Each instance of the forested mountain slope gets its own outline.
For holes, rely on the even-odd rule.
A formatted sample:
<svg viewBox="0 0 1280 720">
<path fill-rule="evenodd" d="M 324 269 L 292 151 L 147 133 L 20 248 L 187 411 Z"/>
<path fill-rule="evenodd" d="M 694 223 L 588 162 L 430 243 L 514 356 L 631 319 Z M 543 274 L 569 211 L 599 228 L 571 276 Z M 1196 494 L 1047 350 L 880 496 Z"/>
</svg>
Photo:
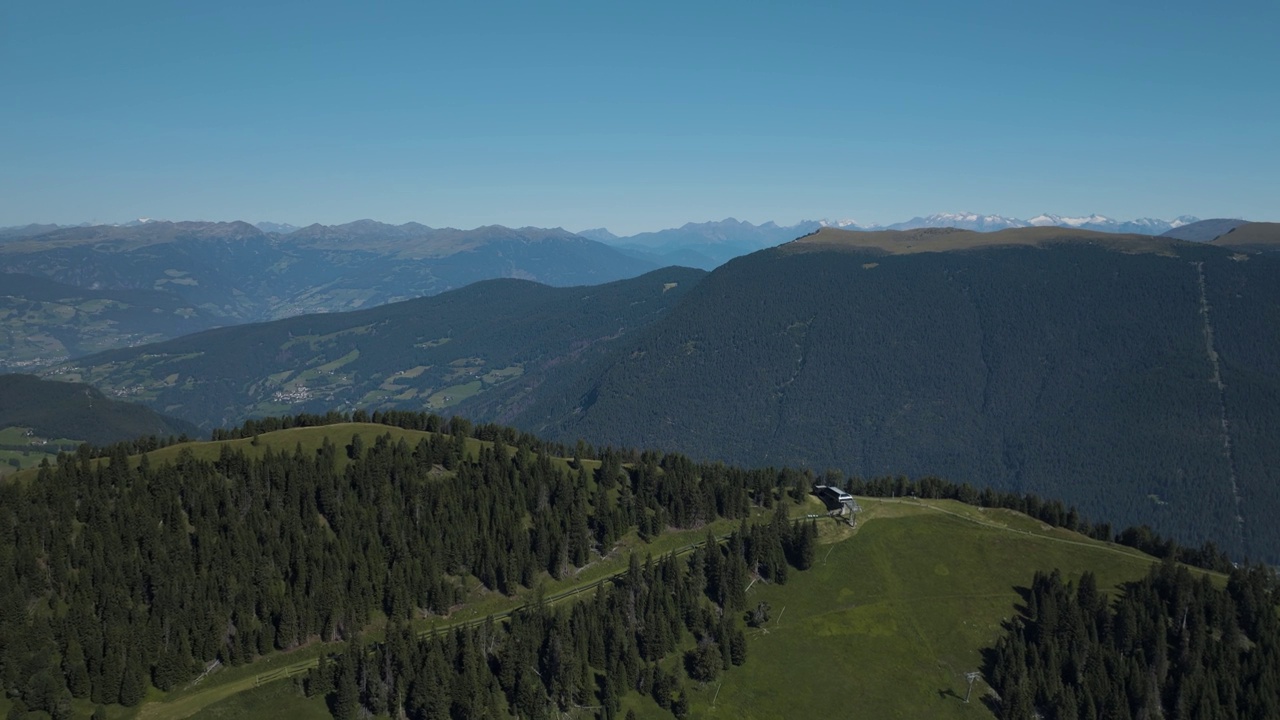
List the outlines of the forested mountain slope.
<svg viewBox="0 0 1280 720">
<path fill-rule="evenodd" d="M 823 518 L 806 473 L 698 464 L 676 454 L 579 448 L 580 460 L 563 457 L 569 450 L 508 428 L 413 413 L 277 417 L 220 432 L 220 440 L 157 448 L 145 441 L 78 453 L 0 487 L 0 643 L 0 712 L 83 716 L 99 703 L 111 717 L 357 717 L 364 713 L 404 717 L 601 715 L 677 716 L 971 717 L 1012 706 L 987 693 L 986 682 L 1003 683 L 1015 666 L 1003 661 L 995 672 L 989 652 L 1036 571 L 1056 569 L 1098 593 L 1142 577 L 1153 557 L 1109 541 L 1110 525 L 1087 523 L 1060 502 L 940 481 L 826 479 L 863 496 L 855 528 L 841 518 Z M 1236 642 L 1274 624 L 1274 577 L 1236 571 L 1208 618 L 1222 626 L 1222 643 L 1256 676 L 1275 676 L 1271 645 Z M 1190 550 L 1128 528 L 1115 540 L 1220 571 L 1231 565 L 1211 548 Z M 1140 638 L 1116 620 L 1125 642 L 1155 645 L 1166 626 L 1142 624 Z M 988 661 L 971 706 L 961 701 L 965 673 L 980 667 Z M 820 689 L 832 673 L 846 677 L 859 702 Z M 1222 698 L 1221 707 L 1269 708 L 1256 693 Z M 1122 682 L 1089 678 L 1097 696 L 1134 692 Z M 1025 609 L 1028 621 L 1045 622 L 1055 617 L 1043 601 Z M 1160 659 L 1133 657 L 1139 675 Z"/>
<path fill-rule="evenodd" d="M 341 719 L 368 713 L 415 718 L 484 715 L 538 717 L 589 709 L 614 717 L 627 708 L 652 716 L 712 713 L 722 676 L 727 684 L 722 714 L 751 705 L 772 717 L 794 707 L 825 716 L 847 716 L 850 709 L 807 689 L 821 667 L 859 678 L 876 712 L 963 716 L 956 668 L 974 668 L 1034 570 L 1051 567 L 1099 573 L 1105 588 L 1140 575 L 1152 557 L 1110 543 L 1110 525 L 1087 523 L 1059 502 L 925 479 L 829 480 L 856 492 L 897 498 L 866 501 L 855 532 L 843 519 L 822 519 L 806 473 L 695 463 L 680 455 L 628 450 L 569 450 L 512 429 L 411 412 L 273 418 L 219 432 L 220 440 L 157 448 L 148 440 L 77 452 L 0 487 L 0 649 L 0 710 L 70 717 L 102 703 L 116 716 L 183 717 L 205 708 L 214 716 L 288 716 L 316 711 L 316 701 L 273 692 L 269 710 L 257 688 L 306 672 L 296 686 Z M 1126 529 L 1116 540 L 1222 570 L 1230 565 L 1210 548 L 1201 553 Z M 850 646 L 846 637 L 903 625 L 916 632 L 875 631 Z"/>
<path fill-rule="evenodd" d="M 1115 603 L 1099 591 L 1093 573 L 1083 574 L 1078 583 L 1070 583 L 1057 571 L 1035 574 L 1022 611 L 990 654 L 985 676 L 999 695 L 1000 718 L 1107 718 L 1128 717 L 1219 718 L 1242 717 L 1270 718 L 1280 716 L 1280 665 L 1270 660 L 1280 656 L 1280 627 L 1275 610 L 1276 576 L 1264 567 L 1232 572 L 1224 590 L 1207 575 L 1196 576 L 1183 567 L 1168 563 L 1152 567 L 1145 579 L 1127 584 Z"/>
<path fill-rule="evenodd" d="M 143 406 L 109 399 L 96 389 L 85 384 L 46 381 L 32 375 L 0 374 L 0 428 L 15 427 L 30 429 L 36 435 L 48 438 L 67 438 L 100 445 L 147 436 L 169 437 L 195 432 L 194 426 L 182 421 L 160 415 Z"/>
<path fill-rule="evenodd" d="M 524 280 L 491 280 L 449 293 L 352 312 L 307 315 L 266 323 L 222 328 L 157 344 L 102 353 L 53 369 L 52 377 L 87 381 L 113 395 L 137 400 L 210 429 L 252 417 L 292 412 L 322 412 L 336 408 L 452 410 L 468 399 L 489 401 L 494 416 L 521 406 L 527 393 L 557 387 L 560 378 L 634 330 L 657 320 L 706 274 L 687 268 L 668 268 L 627 280 L 590 287 L 554 288 Z"/>
<path fill-rule="evenodd" d="M 732 261 L 709 275 L 664 319 L 619 346 L 604 366 L 556 397 L 543 397 L 515 419 L 518 424 L 562 439 L 669 448 L 745 464 L 793 464 L 862 474 L 931 474 L 1064 498 L 1089 514 L 1126 524 L 1147 523 L 1186 540 L 1215 539 L 1237 556 L 1280 558 L 1280 531 L 1269 520 L 1280 512 L 1280 442 L 1280 264 L 1272 257 L 1158 238 L 1036 228 L 985 234 L 948 230 L 860 233 L 831 230 Z"/>
<path fill-rule="evenodd" d="M 789 510 L 807 497 L 807 479 L 802 474 L 696 466 L 684 458 L 611 454 L 571 467 L 537 439 L 507 429 L 402 412 L 399 427 L 346 424 L 281 437 L 246 429 L 239 440 L 172 448 L 166 460 L 130 456 L 122 443 L 97 460 L 85 448 L 24 480 L 0 484 L 0 684 L 6 705 L 69 717 L 77 699 L 136 707 L 153 686 L 162 691 L 185 689 L 205 668 L 246 663 L 264 654 L 318 641 L 351 640 L 351 663 L 366 655 L 359 633 L 371 627 L 383 628 L 396 671 L 380 664 L 375 684 L 357 683 L 353 668 L 317 669 L 307 690 L 330 698 L 338 717 L 348 718 L 352 702 L 385 713 L 405 707 L 414 717 L 434 717 L 435 699 L 538 718 L 590 702 L 616 709 L 643 671 L 653 683 L 656 665 L 679 648 L 684 632 L 696 635 L 714 668 L 743 662 L 742 614 L 749 574 L 784 583 L 789 563 L 801 570 L 813 563 L 815 524 L 790 522 Z M 675 529 L 698 530 L 705 541 L 687 564 L 672 553 L 656 564 L 633 555 L 622 581 L 604 584 L 554 624 L 539 600 L 500 630 L 493 622 L 456 628 L 475 642 L 456 671 L 442 669 L 426 645 L 416 652 L 414 622 L 448 615 L 462 602 L 488 601 L 491 606 L 602 562 L 615 564 L 623 536 L 652 540 Z M 676 702 L 679 679 L 667 669 L 665 703 Z M 710 529 L 717 523 L 727 541 L 724 550 Z"/>
</svg>

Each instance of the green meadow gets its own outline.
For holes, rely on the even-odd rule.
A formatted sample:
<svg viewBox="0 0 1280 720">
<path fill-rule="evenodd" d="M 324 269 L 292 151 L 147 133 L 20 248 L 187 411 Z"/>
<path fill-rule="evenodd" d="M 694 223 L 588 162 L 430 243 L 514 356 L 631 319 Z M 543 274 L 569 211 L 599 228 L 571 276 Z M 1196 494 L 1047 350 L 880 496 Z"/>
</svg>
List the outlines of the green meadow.
<svg viewBox="0 0 1280 720">
<path fill-rule="evenodd" d="M 1111 590 L 1144 574 L 1153 559 L 1129 549 L 1096 542 L 1065 531 L 1051 530 L 1026 516 L 1002 510 L 984 510 L 947 501 L 923 503 L 863 500 L 864 518 L 852 536 L 828 525 L 830 543 L 820 548 L 813 569 L 792 574 L 786 586 L 754 584 L 748 595 L 748 606 L 764 601 L 772 605 L 772 620 L 749 636 L 748 663 L 723 674 L 718 683 L 691 687 L 691 716 L 710 718 L 977 718 L 993 716 L 981 700 L 988 688 L 978 679 L 967 705 L 965 673 L 981 668 L 981 649 L 992 644 L 1022 599 L 1016 588 L 1028 586 L 1036 570 L 1060 569 L 1071 578 L 1092 569 L 1102 588 Z M 648 699 L 631 698 L 640 717 L 662 717 L 666 714 Z"/>
<path fill-rule="evenodd" d="M 30 428 L 14 427 L 0 428 L 0 477 L 12 474 L 24 469 L 38 466 L 43 459 L 54 460 L 59 452 L 75 450 L 81 442 L 65 438 L 49 439 L 30 434 Z"/>
</svg>

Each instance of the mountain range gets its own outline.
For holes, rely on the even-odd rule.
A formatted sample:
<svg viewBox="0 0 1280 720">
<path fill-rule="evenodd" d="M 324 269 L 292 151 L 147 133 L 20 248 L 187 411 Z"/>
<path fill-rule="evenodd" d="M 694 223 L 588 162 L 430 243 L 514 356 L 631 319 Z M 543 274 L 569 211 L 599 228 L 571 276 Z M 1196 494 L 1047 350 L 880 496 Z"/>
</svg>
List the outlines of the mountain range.
<svg viewBox="0 0 1280 720">
<path fill-rule="evenodd" d="M 274 319 L 306 313 L 344 311 L 435 294 L 492 278 L 520 278 L 557 286 L 596 284 L 635 276 L 656 268 L 657 264 L 559 229 L 483 227 L 472 230 L 434 229 L 412 223 L 396 226 L 366 220 L 337 226 L 312 225 L 281 236 L 242 222 L 222 223 L 154 221 L 132 225 L 61 228 L 32 235 L 11 236 L 0 242 L 0 268 L 9 279 L 0 289 L 0 323 L 24 323 L 25 340 L 0 347 L 0 367 L 31 367 L 76 357 L 88 351 L 169 338 L 199 329 Z M 105 308 L 128 313 L 134 323 L 101 316 Z M 95 317 L 81 322 L 76 313 Z"/>
<path fill-rule="evenodd" d="M 882 229 L 897 230 L 908 230 L 929 227 L 952 227 L 983 232 L 989 232 L 1022 227 L 1061 227 L 1112 233 L 1121 233 L 1157 235 L 1172 229 L 1196 222 L 1199 218 L 1183 215 L 1170 221 L 1148 218 L 1123 221 L 1096 214 L 1078 217 L 1042 214 L 1026 220 L 998 215 L 982 215 L 974 213 L 942 213 L 881 227 L 874 226 L 854 228 L 872 230 Z"/>
<path fill-rule="evenodd" d="M 316 224 L 305 226 L 263 221 L 251 226 L 247 223 L 168 222 L 146 218 L 110 225 L 32 225 L 0 228 L 0 257 L 16 249 L 29 253 L 35 245 L 47 248 L 86 239 L 116 245 L 134 243 L 146 245 L 182 234 L 243 240 L 256 232 L 266 244 L 330 251 L 347 249 L 421 260 L 430 258 L 438 261 L 459 251 L 476 250 L 505 234 L 521 234 L 524 242 L 539 236 L 544 241 L 554 236 L 563 243 L 573 236 L 609 246 L 624 255 L 631 275 L 661 266 L 680 265 L 710 270 L 735 257 L 786 242 L 825 227 L 867 231 L 949 227 L 986 232 L 1023 227 L 1054 226 L 1106 232 L 1156 235 L 1197 222 L 1198 218 L 1183 215 L 1169 221 L 1149 218 L 1121 221 L 1098 215 L 1075 217 L 1046 214 L 1027 219 L 964 212 L 935 214 L 888 225 L 864 225 L 852 220 L 807 220 L 784 226 L 770 221 L 757 225 L 732 218 L 709 222 L 690 222 L 680 227 L 619 237 L 605 228 L 584 229 L 575 235 L 561 230 L 525 228 L 515 231 L 494 225 L 473 230 L 436 229 L 417 223 L 394 225 L 366 220 L 331 226 Z M 497 257 L 473 258 L 473 266 L 491 260 L 496 264 L 474 274 L 471 280 L 508 276 L 544 280 L 557 285 L 593 280 L 570 269 L 564 281 L 520 264 L 520 260 L 498 252 Z M 323 297 L 292 306 L 287 300 L 258 314 L 258 319 L 287 316 L 298 312 L 348 309 L 360 305 L 343 305 L 347 302 L 391 301 L 411 296 L 392 294 L 380 298 Z M 447 277 L 441 282 L 410 282 L 427 294 L 466 283 Z M 113 283 L 94 287 L 138 287 L 137 280 L 119 278 Z M 43 269 L 45 275 L 77 285 L 74 280 Z M 566 259 L 569 268 L 582 257 Z M 627 274 L 616 274 L 605 279 L 617 279 Z M 280 258 L 284 263 L 295 264 L 295 260 Z M 240 319 L 234 312 L 229 319 Z"/>
<path fill-rule="evenodd" d="M 1183 215 L 1167 221 L 1153 218 L 1118 220 L 1097 214 L 1085 216 L 1070 216 L 1042 214 L 1026 220 L 1007 216 L 967 212 L 945 213 L 917 216 L 907 221 L 887 224 L 863 224 L 853 220 L 805 220 L 790 226 L 780 226 L 771 221 L 756 225 L 731 218 L 719 222 L 687 223 L 681 227 L 622 236 L 617 235 L 602 227 L 578 231 L 579 236 L 609 244 L 628 244 L 643 247 L 661 247 L 681 238 L 693 236 L 703 239 L 736 242 L 748 236 L 769 237 L 777 230 L 788 231 L 799 227 L 804 235 L 816 226 L 869 230 L 892 229 L 902 230 L 926 227 L 953 227 L 981 231 L 993 231 L 1018 227 L 1047 226 L 1069 227 L 1110 232 L 1157 234 L 1198 221 L 1195 216 Z M 99 225 L 95 223 L 81 223 L 76 225 L 34 224 L 22 226 L 0 227 L 0 238 L 30 236 L 54 230 Z M 285 235 L 301 230 L 303 226 L 261 220 L 253 225 L 265 233 Z M 114 227 L 134 227 L 163 221 L 147 218 L 107 225 Z M 416 223 L 394 226 L 378 223 L 384 227 L 426 227 Z M 346 225 L 372 223 L 366 220 Z"/>
<path fill-rule="evenodd" d="M 215 330 L 160 344 L 96 354 L 50 370 L 48 376 L 80 380 L 209 428 L 257 415 L 339 408 L 427 409 L 517 425 L 561 442 L 654 447 L 749 465 L 786 464 L 858 475 L 925 474 L 1065 499 L 1091 516 L 1153 527 L 1186 540 L 1214 539 L 1237 556 L 1280 558 L 1280 533 L 1266 519 L 1280 511 L 1280 462 L 1270 429 L 1280 424 L 1280 260 L 1264 250 L 1280 247 L 1280 225 L 1249 222 L 1207 243 L 1045 226 L 984 233 L 952 229 L 862 232 L 823 228 L 804 238 L 732 260 L 709 274 L 674 268 L 595 288 L 552 288 L 505 279 L 386 307 Z"/>
<path fill-rule="evenodd" d="M 735 257 L 783 243 L 826 227 L 850 230 L 870 231 L 949 227 L 982 232 L 992 232 L 1015 228 L 1052 226 L 1113 233 L 1156 235 L 1197 222 L 1198 218 L 1184 215 L 1169 221 L 1149 218 L 1121 221 L 1098 215 L 1075 217 L 1043 214 L 1027 220 L 997 215 L 967 213 L 938 213 L 888 225 L 864 225 L 852 220 L 808 220 L 784 227 L 770 221 L 757 226 L 731 217 L 717 222 L 687 223 L 681 227 L 621 237 L 602 227 L 580 231 L 579 235 L 618 247 L 637 257 L 661 263 L 681 264 L 710 270 Z"/>
<path fill-rule="evenodd" d="M 632 277 L 659 267 L 674 265 L 711 270 L 737 257 L 830 227 L 873 232 L 879 228 L 850 221 L 807 221 L 784 227 L 772 222 L 757 225 L 731 218 L 621 238 L 600 227 L 574 234 L 561 229 L 482 227 L 471 230 L 438 229 L 415 223 L 393 225 L 367 220 L 331 226 L 312 224 L 170 222 L 145 218 L 115 225 L 79 226 L 34 225 L 0 230 L 0 330 L 9 341 L 0 345 L 0 369 L 21 370 L 45 366 L 96 351 L 164 340 L 208 328 L 322 312 L 334 312 L 369 307 L 437 293 L 489 278 L 522 278 L 557 286 L 591 284 Z M 1243 220 L 1196 220 L 1186 215 L 1170 221 L 1144 219 L 1120 223 L 1097 215 L 1085 217 L 1040 216 L 1027 220 L 969 213 L 932 215 L 889 226 L 892 230 L 944 226 L 988 232 L 1015 227 L 1051 226 L 1109 231 L 1125 230 L 1205 242 L 1246 224 Z"/>
<path fill-rule="evenodd" d="M 790 226 L 780 226 L 771 221 L 758 225 L 732 218 L 720 221 L 697 223 L 687 223 L 681 227 L 620 237 L 603 228 L 581 231 L 580 235 L 612 245 L 635 257 L 665 264 L 678 264 L 710 270 L 735 257 L 786 242 L 811 232 L 823 225 L 818 221 L 806 221 Z"/>
</svg>

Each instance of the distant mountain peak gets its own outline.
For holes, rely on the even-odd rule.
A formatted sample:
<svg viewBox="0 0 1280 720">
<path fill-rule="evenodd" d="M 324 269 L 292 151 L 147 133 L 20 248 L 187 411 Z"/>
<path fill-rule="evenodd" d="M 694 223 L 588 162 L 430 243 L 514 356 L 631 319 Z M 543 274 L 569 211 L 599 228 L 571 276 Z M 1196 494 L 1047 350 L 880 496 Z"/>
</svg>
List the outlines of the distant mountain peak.
<svg viewBox="0 0 1280 720">
<path fill-rule="evenodd" d="M 301 228 L 289 223 L 278 223 L 267 221 L 259 221 L 253 225 L 263 232 L 283 235 L 291 233 Z"/>
<path fill-rule="evenodd" d="M 381 230 L 393 228 L 396 226 L 366 218 L 346 223 L 332 226 L 336 228 L 365 231 L 370 230 Z"/>
<path fill-rule="evenodd" d="M 1149 218 L 1121 221 L 1096 213 L 1083 216 L 1069 216 L 1047 213 L 1035 216 L 1028 220 L 998 215 L 985 215 L 969 212 L 955 213 L 940 213 L 887 226 L 888 229 L 903 230 L 931 227 L 952 227 L 983 232 L 1026 227 L 1059 227 L 1115 233 L 1158 235 L 1170 229 L 1198 221 L 1194 216 L 1180 216 L 1173 221 Z"/>
<path fill-rule="evenodd" d="M 1066 217 L 1054 214 L 1042 214 L 1026 221 L 1033 226 L 1055 226 L 1080 227 L 1089 224 L 1099 224 L 1114 223 L 1115 221 L 1105 216 L 1096 213 L 1083 217 Z"/>
<path fill-rule="evenodd" d="M 619 236 L 613 233 L 606 228 L 601 227 L 599 228 L 593 228 L 580 231 L 576 234 L 582 237 L 600 242 L 609 243 L 619 239 Z"/>
<path fill-rule="evenodd" d="M 1028 222 L 1015 218 L 1010 218 L 999 215 L 985 215 L 967 211 L 956 213 L 938 213 L 923 217 L 917 217 L 905 222 L 887 226 L 888 229 L 899 230 L 950 227 L 986 232 L 1028 226 Z"/>
<path fill-rule="evenodd" d="M 838 219 L 834 220 L 826 219 L 816 221 L 821 227 L 848 228 L 859 228 L 868 227 L 863 225 L 857 221 L 852 219 Z"/>
</svg>

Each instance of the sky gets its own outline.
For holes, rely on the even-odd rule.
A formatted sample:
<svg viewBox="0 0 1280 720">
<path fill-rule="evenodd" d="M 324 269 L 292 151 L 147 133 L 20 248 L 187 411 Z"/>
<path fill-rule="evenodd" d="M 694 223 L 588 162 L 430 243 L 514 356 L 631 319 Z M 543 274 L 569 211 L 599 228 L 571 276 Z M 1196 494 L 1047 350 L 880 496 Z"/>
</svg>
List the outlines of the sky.
<svg viewBox="0 0 1280 720">
<path fill-rule="evenodd" d="M 1193 216 L 1280 220 L 1280 3 L 1111 0 L 984 2 L 563 2 L 253 2 L 8 0 L 0 4 L 0 225 L 123 221 L 138 217 L 335 224 L 362 218 L 467 228 L 489 224 L 611 230 L 624 234 L 728 217 L 784 223 L 826 218 L 885 224 L 935 212 L 975 211 L 1027 218 L 1044 212 L 1121 218 Z"/>
</svg>

